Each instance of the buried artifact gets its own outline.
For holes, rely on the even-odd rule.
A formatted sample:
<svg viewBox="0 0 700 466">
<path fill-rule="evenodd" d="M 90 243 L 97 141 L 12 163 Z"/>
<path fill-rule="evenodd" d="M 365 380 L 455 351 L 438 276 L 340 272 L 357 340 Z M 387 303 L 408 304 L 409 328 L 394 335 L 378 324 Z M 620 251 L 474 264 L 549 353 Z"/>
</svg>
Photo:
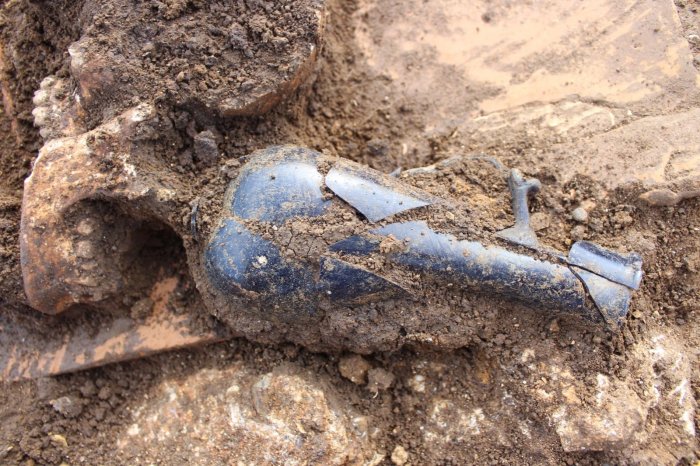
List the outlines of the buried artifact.
<svg viewBox="0 0 700 466">
<path fill-rule="evenodd" d="M 309 77 L 320 48 L 325 16 L 323 2 L 295 2 L 281 9 L 254 2 L 233 3 L 228 15 L 217 2 L 198 5 L 133 5 L 124 0 L 95 10 L 88 1 L 76 32 L 81 38 L 68 48 L 68 75 L 46 77 L 34 97 L 34 120 L 45 142 L 24 185 L 20 234 L 22 273 L 29 310 L 19 302 L 0 312 L 0 375 L 7 380 L 62 373 L 175 348 L 240 336 L 261 342 L 293 342 L 315 351 L 352 351 L 360 353 L 395 349 L 407 343 L 454 349 L 469 344 L 498 314 L 565 312 L 606 328 L 619 327 L 642 276 L 639 256 L 618 254 L 587 242 L 575 243 L 566 255 L 541 245 L 529 225 L 527 199 L 540 185 L 515 171 L 508 175 L 516 222 L 512 228 L 500 202 L 493 212 L 484 213 L 485 193 L 473 196 L 450 185 L 463 174 L 438 167 L 414 169 L 393 178 L 354 163 L 297 147 L 272 147 L 249 156 L 243 167 L 221 160 L 216 122 L 225 117 L 260 115 L 297 89 Z M 3 54 L 3 71 L 24 56 L 10 47 Z M 11 108 L 13 82 L 5 78 L 0 82 Z M 191 170 L 215 178 L 192 181 Z M 463 158 L 458 164 L 485 163 Z M 505 178 L 496 166 L 499 187 Z"/>
<path fill-rule="evenodd" d="M 367 352 L 395 348 L 409 341 L 405 328 L 429 330 L 437 320 L 422 311 L 442 301 L 447 313 L 462 314 L 473 297 L 498 305 L 563 312 L 615 330 L 621 324 L 642 277 L 640 257 L 635 253 L 621 254 L 584 241 L 574 243 L 567 255 L 540 244 L 529 224 L 528 196 L 539 189 L 539 181 L 526 179 L 515 169 L 508 176 L 516 225 L 496 232 L 480 229 L 473 211 L 454 199 L 434 195 L 411 184 L 411 173 L 401 177 L 386 175 L 358 164 L 299 147 L 275 146 L 251 155 L 231 182 L 221 202 L 194 206 L 185 226 L 177 206 L 177 193 L 184 190 L 178 177 L 159 175 L 158 167 L 146 161 L 149 151 L 122 143 L 155 115 L 144 105 L 101 127 L 99 140 L 87 134 L 45 146 L 25 187 L 22 222 L 21 247 L 25 289 L 31 306 L 47 314 L 67 313 L 78 322 L 90 315 L 100 322 L 89 332 L 70 325 L 43 344 L 33 340 L 31 323 L 1 322 L 2 378 L 9 380 L 64 372 L 144 355 L 165 349 L 242 336 L 260 341 L 292 341 L 314 350 Z M 144 269 L 137 274 L 156 277 L 146 285 L 133 285 L 133 268 L 142 262 L 144 241 L 153 236 L 174 238 L 156 264 L 184 249 L 186 266 Z M 143 318 L 124 314 L 124 296 L 150 294 L 154 309 Z M 171 306 L 180 281 L 193 281 L 201 298 L 183 307 Z M 218 324 L 205 328 L 197 316 L 214 315 Z M 426 341 L 434 346 L 451 346 L 436 339 Z M 430 169 L 421 171 L 424 177 L 438 177 Z M 129 146 L 129 150 L 119 154 L 113 148 Z M 184 291 L 196 295 L 193 285 Z"/>
<path fill-rule="evenodd" d="M 237 180 L 233 181 L 224 203 L 225 213 L 205 249 L 205 269 L 215 291 L 224 301 L 234 295 L 248 299 L 247 306 L 270 309 L 284 317 L 315 314 L 322 299 L 337 304 L 361 303 L 410 294 L 410 287 L 401 280 L 405 269 L 420 273 L 423 279 L 522 301 L 534 306 L 576 313 L 591 320 L 617 327 L 626 314 L 632 292 L 641 282 L 641 259 L 637 254 L 622 255 L 585 241 L 575 243 L 567 256 L 540 246 L 529 224 L 527 196 L 540 182 L 523 179 L 517 170 L 511 171 L 509 179 L 516 219 L 515 226 L 502 231 L 497 236 L 517 247 L 511 251 L 504 245 L 486 245 L 479 241 L 459 240 L 455 235 L 430 227 L 430 207 L 446 202 L 375 171 L 344 160 L 334 160 L 305 149 L 272 148 L 265 151 L 243 168 Z M 344 202 L 337 203 L 348 212 L 343 218 L 353 218 L 356 210 L 366 221 L 366 231 L 329 244 L 326 250 L 315 251 L 305 257 L 284 257 L 277 242 L 260 233 L 260 223 L 278 227 L 295 218 L 332 216 L 332 199 L 324 199 L 324 186 Z M 386 263 L 382 270 L 370 270 L 361 259 L 379 255 Z M 381 242 L 389 238 L 399 243 L 391 252 L 382 251 Z M 331 167 L 324 176 L 318 168 L 321 164 Z M 408 218 L 396 219 L 403 212 Z M 539 254 L 527 254 L 525 248 Z"/>
</svg>

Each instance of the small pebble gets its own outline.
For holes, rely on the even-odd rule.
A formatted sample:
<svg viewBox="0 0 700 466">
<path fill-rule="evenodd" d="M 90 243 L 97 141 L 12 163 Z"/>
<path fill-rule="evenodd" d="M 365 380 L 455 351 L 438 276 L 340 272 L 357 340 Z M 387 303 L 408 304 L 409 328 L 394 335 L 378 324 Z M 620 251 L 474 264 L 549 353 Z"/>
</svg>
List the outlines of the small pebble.
<svg viewBox="0 0 700 466">
<path fill-rule="evenodd" d="M 588 219 L 588 213 L 584 208 L 580 207 L 579 207 L 575 209 L 574 209 L 571 214 L 573 219 L 577 222 L 582 223 L 586 222 Z"/>
<path fill-rule="evenodd" d="M 618 225 L 621 227 L 626 227 L 632 224 L 634 221 L 630 214 L 627 212 L 621 211 L 614 214 L 613 219 L 616 226 Z"/>
<path fill-rule="evenodd" d="M 560 327 L 559 323 L 557 319 L 555 319 L 550 323 L 548 328 L 551 333 L 558 333 L 560 329 Z"/>
<path fill-rule="evenodd" d="M 73 398 L 68 396 L 64 396 L 59 398 L 55 400 L 51 400 L 50 403 L 54 410 L 61 414 L 67 418 L 74 418 L 80 415 L 82 411 L 82 407 L 81 403 L 77 400 Z"/>
<path fill-rule="evenodd" d="M 50 437 L 51 441 L 55 444 L 62 445 L 60 446 L 67 447 L 68 445 L 66 438 L 62 435 L 58 434 L 51 434 Z"/>
<path fill-rule="evenodd" d="M 94 226 L 93 221 L 90 219 L 82 219 L 78 224 L 76 228 L 76 230 L 79 234 L 84 236 L 89 235 L 93 232 L 95 227 Z"/>
<path fill-rule="evenodd" d="M 424 375 L 417 374 L 411 378 L 408 383 L 412 390 L 419 393 L 425 393 L 425 382 L 426 380 Z"/>
<path fill-rule="evenodd" d="M 549 215 L 543 212 L 536 212 L 531 215 L 530 222 L 531 227 L 536 231 L 540 231 L 546 229 L 550 226 L 551 221 Z"/>
<path fill-rule="evenodd" d="M 93 247 L 93 243 L 89 241 L 79 241 L 76 246 L 75 251 L 76 256 L 80 258 L 89 259 L 93 258 L 95 256 L 95 252 Z"/>
<path fill-rule="evenodd" d="M 398 444 L 394 449 L 391 455 L 391 460 L 393 464 L 398 466 L 402 466 L 406 464 L 408 460 L 408 454 L 404 447 Z"/>
<path fill-rule="evenodd" d="M 571 231 L 570 233 L 573 240 L 576 241 L 584 240 L 586 236 L 586 227 L 582 225 L 576 225 Z"/>
<path fill-rule="evenodd" d="M 216 162 L 219 156 L 218 145 L 216 139 L 216 137 L 212 131 L 207 130 L 199 133 L 194 138 L 194 154 L 196 159 L 201 163 L 205 165 L 211 165 Z"/>
<path fill-rule="evenodd" d="M 343 377 L 358 385 L 365 384 L 367 373 L 372 366 L 361 356 L 357 354 L 345 357 L 340 359 L 338 366 L 340 372 Z"/>
<path fill-rule="evenodd" d="M 644 192 L 639 198 L 652 206 L 672 206 L 678 204 L 682 199 L 682 197 L 676 193 L 668 189 L 657 189 Z"/>
<path fill-rule="evenodd" d="M 371 391 L 375 393 L 384 390 L 388 389 L 393 383 L 395 378 L 393 374 L 381 368 L 375 368 L 370 370 L 369 370 L 367 375 L 368 379 L 367 388 Z"/>
</svg>

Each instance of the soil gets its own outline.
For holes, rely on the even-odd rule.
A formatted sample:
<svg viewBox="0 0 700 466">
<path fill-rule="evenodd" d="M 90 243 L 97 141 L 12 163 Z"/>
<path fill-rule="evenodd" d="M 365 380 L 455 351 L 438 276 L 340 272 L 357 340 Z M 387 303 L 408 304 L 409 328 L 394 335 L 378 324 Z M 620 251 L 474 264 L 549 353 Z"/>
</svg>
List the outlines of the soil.
<svg viewBox="0 0 700 466">
<path fill-rule="evenodd" d="M 213 2 L 191 1 L 153 2 L 112 2 L 108 4 L 86 4 L 82 10 L 82 37 L 69 51 L 77 63 L 72 65 L 80 86 L 82 102 L 89 114 L 88 123 L 99 122 L 117 115 L 145 95 L 155 96 L 155 100 L 173 102 L 180 107 L 193 110 L 202 121 L 218 113 L 225 116 L 250 115 L 269 110 L 279 100 L 271 97 L 280 92 L 286 81 L 301 79 L 294 77 L 315 54 L 322 27 L 319 1 L 312 0 L 305 2 Z"/>
<path fill-rule="evenodd" d="M 645 278 L 623 330 L 611 333 L 582 322 L 519 306 L 475 298 L 466 316 L 443 308 L 437 329 L 415 312 L 403 328 L 378 328 L 377 334 L 387 331 L 387 346 L 377 353 L 376 347 L 358 347 L 372 366 L 391 373 L 397 381 L 375 395 L 341 376 L 340 352 L 319 353 L 288 343 L 257 343 L 241 339 L 45 379 L 4 385 L 0 393 L 0 460 L 6 464 L 124 464 L 135 459 L 126 449 L 115 453 L 112 447 L 130 423 L 137 403 L 162 381 L 183 379 L 203 368 L 223 369 L 241 361 L 261 375 L 286 362 L 320 376 L 356 411 L 368 416 L 381 433 L 374 440 L 378 449 L 390 453 L 399 445 L 408 452 L 411 464 L 623 464 L 632 462 L 620 448 L 593 452 L 566 452 L 546 414 L 547 405 L 529 397 L 525 382 L 532 378 L 522 361 L 527 352 L 566 361 L 577 393 L 592 393 L 591 374 L 601 373 L 620 380 L 634 374 L 635 349 L 652 335 L 663 333 L 683 343 L 693 362 L 698 348 L 698 316 L 700 277 L 700 201 L 691 198 L 674 207 L 651 208 L 637 199 L 642 187 L 631 186 L 608 193 L 596 180 L 579 176 L 563 184 L 553 171 L 539 165 L 539 155 L 557 141 L 535 130 L 501 139 L 473 135 L 456 137 L 449 130 L 406 149 L 395 141 L 421 137 L 427 124 L 420 106 L 387 93 L 389 78 L 372 75 L 351 40 L 360 6 L 357 2 L 328 1 L 325 37 L 311 81 L 263 116 L 228 116 L 214 105 L 222 96 L 207 93 L 219 85 L 187 76 L 200 65 L 226 76 L 225 54 L 209 68 L 196 47 L 178 60 L 168 44 L 173 38 L 149 45 L 146 75 L 161 78 L 167 91 L 157 105 L 159 115 L 173 124 L 161 146 L 174 149 L 157 153 L 171 170 L 162 176 L 188 180 L 180 202 L 187 214 L 195 197 L 202 213 L 197 226 L 205 236 L 213 226 L 226 188 L 250 153 L 273 144 L 297 144 L 368 165 L 384 172 L 425 166 L 453 156 L 485 153 L 542 181 L 545 190 L 530 205 L 538 214 L 538 236 L 544 244 L 565 252 L 573 241 L 584 238 L 620 251 L 638 250 L 644 257 Z M 32 96 L 46 76 L 68 77 L 67 47 L 82 36 L 103 38 L 87 48 L 98 55 L 111 46 L 109 16 L 102 17 L 79 1 L 52 2 L 22 0 L 3 3 L 1 41 L 17 52 L 3 81 L 12 83 L 0 124 L 0 306 L 3 310 L 31 313 L 22 290 L 18 232 L 23 182 L 43 141 L 32 124 Z M 466 160 L 439 178 L 421 173 L 408 177 L 411 183 L 441 197 L 447 192 L 469 201 L 473 209 L 459 221 L 475 220 L 480 228 L 455 229 L 478 237 L 479 231 L 506 227 L 512 219 L 502 174 L 482 161 Z M 308 24 L 317 3 L 308 1 L 309 13 L 293 21 L 271 2 L 247 2 L 266 25 L 240 41 L 234 31 L 224 37 L 213 31 L 198 47 L 211 48 L 223 44 L 247 64 L 240 74 L 222 79 L 258 92 L 244 83 L 261 73 L 256 64 L 276 56 L 276 51 L 316 43 L 318 30 L 307 36 L 293 25 Z M 452 441 L 435 448 L 421 428 L 435 422 L 430 403 L 409 384 L 419 367 L 425 367 L 432 398 L 462 398 L 475 405 L 495 407 L 505 399 L 526 400 L 512 405 L 509 417 L 492 418 L 508 441 L 492 436 L 475 441 Z M 644 449 L 649 464 L 695 464 L 698 459 L 698 441 L 677 445 L 675 421 L 665 410 L 650 410 L 646 421 L 649 433 Z M 200 8 L 200 1 L 141 2 L 132 10 L 122 6 L 142 24 L 168 24 Z M 138 78 L 119 95 L 108 88 L 95 103 L 85 125 L 92 128 L 122 110 L 124 102 L 154 90 Z M 147 43 L 134 36 L 123 43 L 123 71 L 129 73 L 144 62 L 128 62 L 129 51 L 143 48 Z M 335 332 L 353 334 L 361 324 L 372 328 L 374 311 L 365 323 L 344 319 L 329 323 Z M 697 28 L 697 4 L 676 2 L 686 29 Z M 149 304 L 136 288 L 126 297 L 133 315 L 148 314 Z M 205 10 L 213 28 L 230 28 L 232 24 L 215 9 Z M 154 257 L 183 256 L 179 242 L 170 240 Z M 572 209 L 589 202 L 588 222 L 580 225 L 570 217 Z M 161 463 L 178 463 L 178 455 L 153 446 Z M 82 407 L 57 410 L 55 401 L 66 396 Z M 700 372 L 694 364 L 690 382 L 697 399 Z M 537 441 L 524 432 L 516 419 L 526 419 Z M 188 225 L 177 229 L 185 242 L 193 240 Z M 218 147 L 219 158 L 205 155 L 212 139 Z M 152 279 L 153 271 L 143 268 L 144 281 Z M 282 21 L 282 35 L 269 25 Z M 290 64 L 281 62 L 270 68 L 279 71 Z M 493 90 L 471 89 L 477 97 Z M 400 334 L 402 346 L 396 344 L 392 332 Z M 193 96 L 208 96 L 201 102 L 193 103 Z M 437 345 L 425 333 L 440 337 Z M 126 2 L 110 2 L 115 9 Z"/>
</svg>

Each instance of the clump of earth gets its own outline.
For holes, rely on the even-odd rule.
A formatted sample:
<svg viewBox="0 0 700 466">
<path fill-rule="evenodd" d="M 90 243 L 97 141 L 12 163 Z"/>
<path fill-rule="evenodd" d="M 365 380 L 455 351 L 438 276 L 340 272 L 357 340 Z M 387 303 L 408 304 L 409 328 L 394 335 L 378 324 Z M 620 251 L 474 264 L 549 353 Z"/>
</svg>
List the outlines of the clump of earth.
<svg viewBox="0 0 700 466">
<path fill-rule="evenodd" d="M 438 24 L 464 17 L 475 35 L 506 27 L 516 12 L 525 25 L 529 17 L 506 1 L 462 6 L 407 5 L 420 11 L 424 28 L 414 28 L 410 16 L 389 2 L 141 1 L 136 2 L 40 1 L 4 2 L 0 18 L 4 107 L 0 145 L 0 306 L 3 312 L 31 313 L 22 288 L 18 233 L 23 183 L 43 142 L 92 130 L 127 109 L 144 102 L 155 105 L 163 133 L 152 134 L 157 162 L 186 181 L 183 198 L 196 193 L 205 209 L 216 204 L 248 154 L 273 144 L 297 144 L 367 164 L 384 172 L 426 166 L 454 156 L 487 154 L 542 180 L 544 190 L 532 205 L 533 225 L 543 243 L 565 252 L 575 240 L 587 239 L 614 249 L 641 253 L 646 274 L 623 329 L 609 332 L 556 314 L 483 301 L 442 330 L 447 348 L 441 351 L 419 331 L 406 331 L 404 348 L 368 354 L 317 353 L 290 343 L 261 344 L 239 339 L 56 377 L 4 385 L 0 395 L 0 458 L 7 464 L 85 464 L 164 463 L 419 464 L 547 463 L 552 464 L 695 464 L 697 460 L 698 316 L 700 203 L 694 194 L 693 123 L 699 103 L 692 57 L 698 50 L 696 13 L 691 4 L 662 2 L 657 19 L 635 16 L 642 41 L 659 33 L 688 59 L 672 68 L 654 54 L 669 85 L 626 93 L 613 86 L 601 97 L 564 94 L 524 103 L 520 85 L 586 61 L 601 44 L 561 37 L 558 53 L 535 52 L 511 71 L 508 87 L 496 73 L 492 80 L 467 79 L 455 72 L 459 47 L 441 42 Z M 450 188 L 480 207 L 481 228 L 507 227 L 510 211 L 504 180 L 477 163 L 446 175 Z M 656 170 L 656 154 L 665 153 L 661 141 L 643 139 L 671 131 L 687 136 L 664 138 L 672 155 L 664 169 Z M 147 314 L 153 304 L 135 295 L 129 298 L 129 313 Z M 610 70 L 611 76 L 637 75 L 633 63 Z M 654 189 L 672 192 L 656 205 L 648 201 Z M 619 2 L 611 2 L 610 12 L 625 31 Z M 587 10 L 582 15 L 595 29 L 607 27 Z M 476 62 L 486 69 L 498 60 L 479 58 Z M 631 159 L 636 153 L 647 157 L 642 164 Z M 512 45 L 500 56 L 518 55 Z M 43 125 L 34 126 L 38 106 Z M 405 311 L 420 325 L 420 315 Z M 656 53 L 652 45 L 638 53 Z"/>
</svg>

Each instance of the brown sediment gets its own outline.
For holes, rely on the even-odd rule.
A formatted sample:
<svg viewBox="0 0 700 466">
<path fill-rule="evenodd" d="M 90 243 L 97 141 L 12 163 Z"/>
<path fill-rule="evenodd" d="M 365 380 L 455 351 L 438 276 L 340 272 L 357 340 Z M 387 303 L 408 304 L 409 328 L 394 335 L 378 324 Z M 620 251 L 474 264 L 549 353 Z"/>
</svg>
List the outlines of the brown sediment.
<svg viewBox="0 0 700 466">
<path fill-rule="evenodd" d="M 403 56 L 393 73 L 365 63 L 367 42 L 356 43 L 355 29 L 362 26 L 375 36 L 392 24 L 405 23 L 399 4 L 386 2 L 367 12 L 356 2 L 330 2 L 327 38 L 313 84 L 261 118 L 212 119 L 198 108 L 158 107 L 160 121 L 172 122 L 173 132 L 163 132 L 152 150 L 163 162 L 165 179 L 180 175 L 187 180 L 173 216 L 181 221 L 174 236 L 191 243 L 189 220 L 195 198 L 200 206 L 198 225 L 203 238 L 210 234 L 220 213 L 223 194 L 249 153 L 272 144 L 298 144 L 364 163 L 383 171 L 427 165 L 456 154 L 487 152 L 541 180 L 544 188 L 530 209 L 547 214 L 549 221 L 538 233 L 541 242 L 564 252 L 580 236 L 616 250 L 636 250 L 644 255 L 646 278 L 620 334 L 608 334 L 575 321 L 468 294 L 449 294 L 417 313 L 412 302 L 392 302 L 334 313 L 307 332 L 347 337 L 338 347 L 358 342 L 369 326 L 391 350 L 401 340 L 408 344 L 401 350 L 374 353 L 365 357 L 371 366 L 390 371 L 397 380 L 388 390 L 375 394 L 340 377 L 335 354 L 313 353 L 293 345 L 252 343 L 243 339 L 116 364 L 46 380 L 2 386 L 1 395 L 0 461 L 7 463 L 59 464 L 148 462 L 179 463 L 196 460 L 186 444 L 192 433 L 179 430 L 185 421 L 168 424 L 182 450 L 129 442 L 113 449 L 138 416 L 133 412 L 174 381 L 188 389 L 189 378 L 204 369 L 222 373 L 239 364 L 260 375 L 286 362 L 324 377 L 342 400 L 368 419 L 373 447 L 388 458 L 398 444 L 406 450 L 412 464 L 557 463 L 586 464 L 640 462 L 693 464 L 697 456 L 697 439 L 688 436 L 678 410 L 681 393 L 692 401 L 697 375 L 692 352 L 697 345 L 699 204 L 692 198 L 670 207 L 651 208 L 636 200 L 646 187 L 611 187 L 597 178 L 572 174 L 563 181 L 558 163 L 573 165 L 565 152 L 552 159 L 553 147 L 563 139 L 582 152 L 581 159 L 606 170 L 601 158 L 632 145 L 612 137 L 602 153 L 593 157 L 591 147 L 598 139 L 577 140 L 579 132 L 558 133 L 582 115 L 551 128 L 562 109 L 561 103 L 522 109 L 515 117 L 506 113 L 486 115 L 476 123 L 489 123 L 490 132 L 479 132 L 452 119 L 477 113 L 482 102 L 501 105 L 504 97 L 522 97 L 517 81 L 511 92 L 485 83 L 466 82 L 429 49 Z M 4 23 L 2 35 L 23 39 L 22 49 L 42 52 L 17 54 L 12 85 L 15 112 L 2 117 L 0 204 L 0 296 L 5 317 L 25 323 L 41 340 L 73 324 L 94 336 L 109 317 L 87 312 L 39 323 L 26 303 L 21 281 L 18 232 L 22 184 L 42 143 L 31 121 L 32 95 L 46 75 L 70 76 L 64 64 L 68 45 L 78 39 L 77 2 L 18 1 L 2 4 L 9 20 L 25 13 L 25 23 Z M 665 2 L 637 24 L 646 44 L 651 22 L 662 25 L 649 47 L 636 47 L 638 53 L 662 50 L 662 67 L 670 73 L 660 92 L 653 83 L 630 115 L 615 103 L 571 100 L 571 111 L 591 111 L 584 134 L 608 131 L 612 124 L 623 125 L 649 113 L 662 117 L 685 106 L 693 106 L 687 65 L 674 78 L 673 55 L 685 56 L 671 2 Z M 443 178 L 417 174 L 410 183 L 440 197 L 463 197 L 474 210 L 455 217 L 475 222 L 449 227 L 449 218 L 436 217 L 434 226 L 449 229 L 462 238 L 511 225 L 510 205 L 503 177 L 482 163 L 469 163 L 463 171 L 448 171 Z M 614 386 L 623 385 L 616 406 L 635 406 L 635 399 L 646 402 L 643 420 L 631 425 L 644 440 L 593 445 L 601 451 L 565 451 L 553 415 L 560 406 L 577 406 L 571 415 L 582 421 L 608 407 L 597 407 L 596 375 L 604 375 Z M 196 303 L 181 247 L 153 258 L 178 257 L 171 270 L 182 278 L 171 305 L 186 316 Z M 194 135 L 212 130 L 222 157 L 209 167 L 194 156 Z M 74 397 L 84 408 L 76 418 L 66 418 L 48 402 L 63 396 Z M 402 79 L 424 73 L 432 79 L 425 93 L 400 93 Z M 627 79 L 645 72 L 632 62 L 602 75 Z M 689 34 L 696 33 L 692 2 L 678 2 Z M 491 4 L 490 25 L 510 16 L 504 2 Z M 576 54 L 552 58 L 550 72 L 576 63 Z M 580 205 L 585 205 L 590 218 L 583 224 L 573 221 L 569 212 Z M 568 44 L 564 38 L 556 44 L 569 51 L 591 50 L 586 41 Z M 264 341 L 270 327 L 250 322 L 249 332 Z M 211 447 L 212 455 L 228 463 L 236 453 Z M 514 77 L 522 82 L 542 76 L 524 68 Z M 424 377 L 425 392 L 414 390 L 416 375 Z M 635 16 L 648 3 L 636 1 L 629 11 Z M 147 292 L 137 289 L 123 312 Z M 480 24 L 488 7 L 475 2 Z M 444 25 L 431 16 L 419 16 L 425 24 Z M 379 47 L 388 48 L 393 41 L 371 39 Z M 545 63 L 546 56 L 535 55 L 529 64 Z M 425 351 L 436 346 L 458 348 L 453 351 Z M 557 14 L 549 14 L 548 23 L 560 21 Z M 560 85 L 551 95 L 571 90 Z M 660 347 L 669 355 L 656 360 Z M 659 390 L 660 400 L 654 405 L 654 389 Z M 152 285 L 153 276 L 137 283 Z M 579 75 L 584 85 L 591 74 Z M 149 228 L 153 238 L 162 230 Z M 635 47 L 632 38 L 622 45 Z"/>
</svg>

